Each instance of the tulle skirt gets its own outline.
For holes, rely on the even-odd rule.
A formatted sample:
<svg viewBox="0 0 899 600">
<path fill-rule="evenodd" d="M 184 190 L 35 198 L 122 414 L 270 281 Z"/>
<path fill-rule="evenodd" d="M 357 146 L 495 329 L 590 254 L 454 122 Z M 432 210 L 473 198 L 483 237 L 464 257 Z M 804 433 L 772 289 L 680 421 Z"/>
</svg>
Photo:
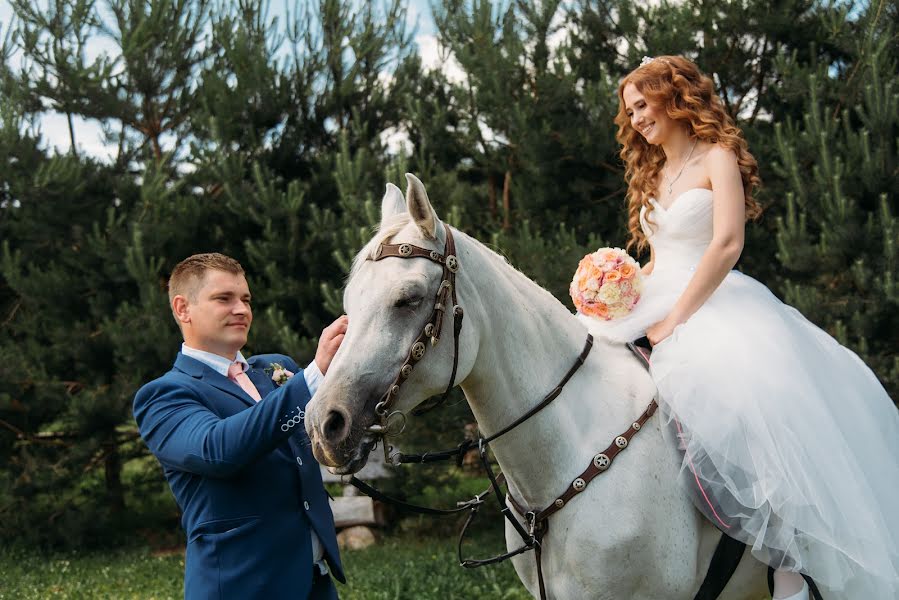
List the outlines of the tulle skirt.
<svg viewBox="0 0 899 600">
<path fill-rule="evenodd" d="M 755 557 L 770 565 L 800 571 L 814 577 L 825 598 L 868 599 L 899 599 L 899 412 L 871 370 L 853 353 L 777 298 L 760 282 L 733 270 L 702 307 L 653 349 L 650 372 L 658 388 L 660 411 L 684 452 L 682 481 L 698 507 L 719 529 L 746 543 Z M 595 336 L 624 342 L 644 335 L 647 327 L 666 316 L 693 275 L 687 269 L 655 273 L 646 278 L 643 297 L 630 315 L 610 322 L 579 316 Z"/>
</svg>

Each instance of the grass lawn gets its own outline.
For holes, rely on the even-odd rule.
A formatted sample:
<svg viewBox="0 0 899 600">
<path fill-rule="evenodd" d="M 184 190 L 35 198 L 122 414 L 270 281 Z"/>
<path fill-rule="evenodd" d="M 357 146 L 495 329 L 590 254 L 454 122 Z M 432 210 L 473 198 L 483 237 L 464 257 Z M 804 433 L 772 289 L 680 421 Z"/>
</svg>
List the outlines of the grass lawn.
<svg viewBox="0 0 899 600">
<path fill-rule="evenodd" d="M 131 599 L 182 599 L 183 553 L 155 556 L 146 548 L 100 552 L 45 555 L 32 551 L 0 549 L 0 600 L 105 598 L 118 600 Z M 343 557 L 349 581 L 348 585 L 338 587 L 340 597 L 345 600 L 430 599 L 472 598 L 522 600 L 529 599 L 509 563 L 470 570 L 457 566 L 455 552 L 455 538 L 417 539 L 407 535 L 400 538 L 389 538 L 374 547 L 360 551 L 344 551 Z M 499 536 L 490 535 L 466 546 L 469 552 L 477 552 L 479 558 L 503 549 Z"/>
</svg>

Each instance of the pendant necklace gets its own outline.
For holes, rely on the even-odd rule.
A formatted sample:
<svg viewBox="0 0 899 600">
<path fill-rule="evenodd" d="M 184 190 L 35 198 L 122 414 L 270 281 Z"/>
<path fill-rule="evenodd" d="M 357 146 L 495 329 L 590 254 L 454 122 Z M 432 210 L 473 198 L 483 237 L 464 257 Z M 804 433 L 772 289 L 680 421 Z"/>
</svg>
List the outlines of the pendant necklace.
<svg viewBox="0 0 899 600">
<path fill-rule="evenodd" d="M 668 181 L 667 196 L 670 197 L 674 185 L 681 175 L 687 163 L 688 162 L 697 143 L 698 139 L 695 139 L 693 143 L 689 152 L 687 156 L 684 160 L 680 169 L 676 175 L 673 180 L 669 179 L 667 173 L 663 172 L 666 181 Z"/>
</svg>

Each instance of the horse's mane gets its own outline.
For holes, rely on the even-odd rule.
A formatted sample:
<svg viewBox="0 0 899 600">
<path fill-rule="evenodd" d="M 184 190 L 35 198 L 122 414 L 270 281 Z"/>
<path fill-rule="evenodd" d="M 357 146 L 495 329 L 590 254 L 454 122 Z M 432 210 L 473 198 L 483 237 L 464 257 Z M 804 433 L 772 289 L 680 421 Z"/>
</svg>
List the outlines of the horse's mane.
<svg viewBox="0 0 899 600">
<path fill-rule="evenodd" d="M 404 228 L 411 222 L 411 215 L 407 212 L 403 212 L 390 217 L 384 226 L 378 229 L 372 238 L 357 254 L 354 258 L 347 281 L 351 279 L 367 260 L 373 260 L 381 243 L 385 243 Z M 479 240 L 457 229 L 456 231 L 468 241 L 481 249 L 486 258 L 505 268 L 507 273 L 517 280 L 517 285 L 533 285 L 546 300 L 557 304 L 561 303 L 550 292 L 534 281 L 526 274 L 510 263 L 508 259 Z"/>
<path fill-rule="evenodd" d="M 548 301 L 555 304 L 562 304 L 558 299 L 539 283 L 512 263 L 501 251 L 492 248 L 483 242 L 462 232 L 460 232 L 468 241 L 482 250 L 485 258 L 492 261 L 503 270 L 501 271 L 506 274 L 515 285 L 534 288 L 535 292 L 543 297 Z"/>
</svg>

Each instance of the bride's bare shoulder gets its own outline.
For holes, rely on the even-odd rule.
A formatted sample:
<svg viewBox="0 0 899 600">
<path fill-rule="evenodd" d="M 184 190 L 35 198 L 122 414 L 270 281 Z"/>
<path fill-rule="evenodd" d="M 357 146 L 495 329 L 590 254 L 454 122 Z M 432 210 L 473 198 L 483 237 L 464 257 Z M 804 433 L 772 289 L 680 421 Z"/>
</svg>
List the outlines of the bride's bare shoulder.
<svg viewBox="0 0 899 600">
<path fill-rule="evenodd" d="M 740 172 L 737 156 L 734 151 L 719 143 L 709 143 L 707 148 L 701 159 L 702 163 L 702 169 L 711 184 L 713 179 L 719 179 L 723 176 L 728 178 L 732 176 L 739 176 Z"/>
<path fill-rule="evenodd" d="M 706 147 L 701 157 L 703 163 L 708 164 L 713 164 L 717 166 L 727 163 L 737 164 L 737 156 L 734 151 L 719 143 L 705 142 Z"/>
</svg>

